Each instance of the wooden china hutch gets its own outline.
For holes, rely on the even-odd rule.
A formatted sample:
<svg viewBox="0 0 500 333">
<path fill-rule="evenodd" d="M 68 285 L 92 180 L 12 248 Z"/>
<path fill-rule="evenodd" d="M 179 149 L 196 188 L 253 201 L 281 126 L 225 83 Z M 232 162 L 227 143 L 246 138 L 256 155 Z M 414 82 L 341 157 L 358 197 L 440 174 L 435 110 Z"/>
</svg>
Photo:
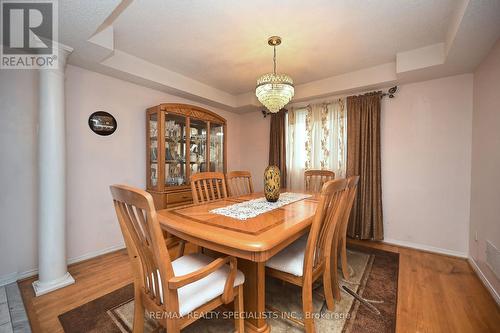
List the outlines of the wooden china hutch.
<svg viewBox="0 0 500 333">
<path fill-rule="evenodd" d="M 213 171 L 226 173 L 227 155 L 226 143 L 227 139 L 226 120 L 213 112 L 194 105 L 165 103 L 147 109 L 146 115 L 147 155 L 147 191 L 152 194 L 157 209 L 170 208 L 191 203 L 192 199 L 190 184 L 190 176 L 198 172 Z"/>
</svg>

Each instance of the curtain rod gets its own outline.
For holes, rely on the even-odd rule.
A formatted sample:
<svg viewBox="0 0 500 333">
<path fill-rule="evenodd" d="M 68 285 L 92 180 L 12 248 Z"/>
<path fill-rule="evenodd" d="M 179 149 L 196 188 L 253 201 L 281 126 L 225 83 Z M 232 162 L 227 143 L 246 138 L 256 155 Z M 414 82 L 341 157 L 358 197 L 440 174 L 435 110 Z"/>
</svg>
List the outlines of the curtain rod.
<svg viewBox="0 0 500 333">
<path fill-rule="evenodd" d="M 383 92 L 380 90 L 376 91 L 372 91 L 364 93 L 360 96 L 364 95 L 368 95 L 380 92 L 381 94 L 381 98 L 387 96 L 390 98 L 394 98 L 398 88 L 398 86 L 395 86 L 388 89 L 387 92 Z M 268 117 L 267 116 L 267 115 L 271 115 L 272 113 L 264 109 L 260 111 L 262 112 L 264 118 Z M 285 109 L 281 109 L 286 113 L 289 110 Z M 347 97 L 355 96 L 357 95 L 351 95 L 347 96 L 344 97 L 348 98 Z"/>
<path fill-rule="evenodd" d="M 391 87 L 387 92 L 382 93 L 381 97 L 384 98 L 382 97 L 388 96 L 390 98 L 394 98 L 394 94 L 397 92 L 398 86 L 393 86 L 395 87 Z"/>
</svg>

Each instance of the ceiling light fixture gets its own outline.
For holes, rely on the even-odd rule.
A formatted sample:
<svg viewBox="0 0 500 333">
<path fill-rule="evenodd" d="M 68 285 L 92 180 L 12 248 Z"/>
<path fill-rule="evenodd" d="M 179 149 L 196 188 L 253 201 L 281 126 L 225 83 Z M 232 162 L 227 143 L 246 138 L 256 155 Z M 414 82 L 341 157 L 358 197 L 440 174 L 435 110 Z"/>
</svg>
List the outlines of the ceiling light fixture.
<svg viewBox="0 0 500 333">
<path fill-rule="evenodd" d="M 268 38 L 268 44 L 273 47 L 274 51 L 273 63 L 274 61 L 273 73 L 268 73 L 261 76 L 257 81 L 256 92 L 256 96 L 261 103 L 272 113 L 277 113 L 287 104 L 290 102 L 294 95 L 294 87 L 292 78 L 286 74 L 276 74 L 276 46 L 281 45 L 281 38 L 277 36 L 273 36 Z"/>
</svg>

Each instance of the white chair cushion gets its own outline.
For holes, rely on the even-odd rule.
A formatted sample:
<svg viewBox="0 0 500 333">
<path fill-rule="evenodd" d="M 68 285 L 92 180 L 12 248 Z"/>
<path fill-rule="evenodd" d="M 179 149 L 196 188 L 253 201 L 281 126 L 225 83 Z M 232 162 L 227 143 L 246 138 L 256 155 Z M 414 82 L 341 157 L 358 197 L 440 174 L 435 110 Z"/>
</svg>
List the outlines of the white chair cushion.
<svg viewBox="0 0 500 333">
<path fill-rule="evenodd" d="M 266 263 L 266 267 L 268 267 L 297 276 L 303 276 L 303 269 L 304 257 L 307 241 L 308 234 L 305 234 L 300 238 L 269 259 Z"/>
<path fill-rule="evenodd" d="M 227 264 L 202 279 L 187 285 L 178 289 L 179 307 L 180 316 L 184 316 L 197 308 L 223 294 L 225 284 L 230 270 Z M 173 261 L 172 265 L 175 277 L 187 274 L 206 266 L 216 259 L 200 253 L 195 253 L 183 256 Z M 243 273 L 238 270 L 234 282 L 234 287 L 243 284 L 245 279 Z M 161 286 L 161 279 L 159 279 L 160 289 L 160 298 L 163 303 L 163 292 Z"/>
</svg>

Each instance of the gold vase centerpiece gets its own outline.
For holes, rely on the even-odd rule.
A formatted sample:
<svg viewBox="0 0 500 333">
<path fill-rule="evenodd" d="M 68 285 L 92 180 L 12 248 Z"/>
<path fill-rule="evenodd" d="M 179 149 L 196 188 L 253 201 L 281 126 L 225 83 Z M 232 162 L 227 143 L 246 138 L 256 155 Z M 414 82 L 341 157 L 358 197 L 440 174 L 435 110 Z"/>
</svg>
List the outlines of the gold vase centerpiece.
<svg viewBox="0 0 500 333">
<path fill-rule="evenodd" d="M 279 199 L 280 191 L 280 171 L 278 167 L 274 165 L 270 165 L 265 169 L 264 176 L 264 189 L 266 200 L 270 202 L 275 202 Z"/>
</svg>

